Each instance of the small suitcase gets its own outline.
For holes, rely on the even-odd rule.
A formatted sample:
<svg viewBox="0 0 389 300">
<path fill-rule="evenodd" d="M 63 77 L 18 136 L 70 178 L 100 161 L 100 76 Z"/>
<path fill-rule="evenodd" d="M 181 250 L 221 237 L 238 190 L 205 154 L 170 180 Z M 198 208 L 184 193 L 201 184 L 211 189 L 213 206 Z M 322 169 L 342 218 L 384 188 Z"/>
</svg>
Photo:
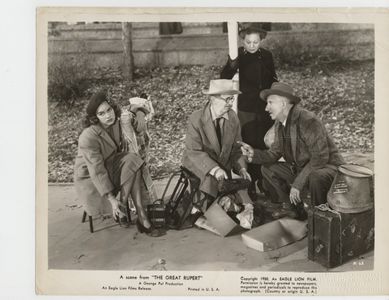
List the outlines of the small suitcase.
<svg viewBox="0 0 389 300">
<path fill-rule="evenodd" d="M 188 218 L 193 207 L 193 202 L 196 197 L 200 199 L 201 194 L 199 188 L 200 180 L 183 167 L 178 171 L 174 172 L 170 177 L 165 187 L 162 197 L 154 202 L 154 203 L 147 206 L 147 214 L 150 221 L 156 228 L 166 227 L 170 229 L 185 229 L 193 226 L 193 223 Z M 172 193 L 168 196 L 166 196 L 172 182 L 175 177 L 178 177 L 177 182 L 173 189 Z"/>
<path fill-rule="evenodd" d="M 332 268 L 340 265 L 351 259 L 370 251 L 374 248 L 374 208 L 360 213 L 347 214 L 338 212 L 330 209 L 327 204 L 314 207 L 313 211 L 309 211 L 308 216 L 308 258 L 319 263 L 328 268 Z"/>
<path fill-rule="evenodd" d="M 159 199 L 159 200 L 154 201 L 154 203 L 147 206 L 147 213 L 149 220 L 154 227 L 157 228 L 163 228 L 167 225 L 166 223 L 167 215 L 166 206 L 164 203 L 163 199 Z"/>
<path fill-rule="evenodd" d="M 170 177 L 166 185 L 163 193 L 161 198 L 155 201 L 151 204 L 147 205 L 147 215 L 152 225 L 156 228 L 164 228 L 169 226 L 171 221 L 171 215 L 172 211 L 171 206 L 171 199 L 175 197 L 176 198 L 180 198 L 185 190 L 187 184 L 182 180 L 181 175 L 172 195 L 166 196 L 167 192 L 174 177 L 178 176 L 182 173 L 179 171 L 173 173 Z"/>
</svg>

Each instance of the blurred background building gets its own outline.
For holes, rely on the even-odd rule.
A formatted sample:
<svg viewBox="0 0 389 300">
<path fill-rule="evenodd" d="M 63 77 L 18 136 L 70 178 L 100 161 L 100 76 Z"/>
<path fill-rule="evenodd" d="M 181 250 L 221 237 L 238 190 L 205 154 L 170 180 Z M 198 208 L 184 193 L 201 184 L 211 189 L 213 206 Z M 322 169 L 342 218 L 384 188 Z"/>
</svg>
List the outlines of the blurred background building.
<svg viewBox="0 0 389 300">
<path fill-rule="evenodd" d="M 132 31 L 133 51 L 135 66 L 198 65 L 221 65 L 225 63 L 228 51 L 227 27 L 225 23 L 199 23 L 174 22 L 164 23 L 144 23 L 132 23 Z M 284 63 L 290 60 L 302 58 L 303 55 L 320 56 L 325 59 L 364 60 L 374 58 L 374 26 L 370 24 L 311 23 L 263 23 L 269 34 L 262 45 L 273 52 L 276 62 Z M 99 67 L 112 66 L 120 67 L 123 62 L 122 27 L 121 23 L 96 22 L 92 23 L 65 23 L 51 22 L 48 29 L 49 33 L 48 43 L 49 51 L 49 61 L 59 57 L 86 54 L 91 57 L 94 64 Z"/>
</svg>

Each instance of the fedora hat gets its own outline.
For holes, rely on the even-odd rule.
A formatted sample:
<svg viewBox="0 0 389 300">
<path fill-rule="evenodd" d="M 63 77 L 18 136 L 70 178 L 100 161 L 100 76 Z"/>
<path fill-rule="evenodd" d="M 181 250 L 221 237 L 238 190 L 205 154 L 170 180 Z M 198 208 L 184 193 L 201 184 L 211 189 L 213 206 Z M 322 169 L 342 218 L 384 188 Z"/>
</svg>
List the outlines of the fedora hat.
<svg viewBox="0 0 389 300">
<path fill-rule="evenodd" d="M 232 80 L 224 79 L 219 79 L 215 80 L 211 80 L 210 82 L 209 89 L 207 90 L 203 90 L 203 93 L 209 95 L 222 95 L 220 94 L 226 95 L 230 95 L 241 94 L 241 92 L 234 86 L 234 82 Z"/>
<path fill-rule="evenodd" d="M 294 95 L 294 93 L 293 88 L 286 84 L 278 82 L 274 82 L 271 87 L 270 89 L 266 89 L 261 91 L 260 94 L 260 98 L 266 102 L 269 95 L 277 95 L 285 97 L 289 99 L 292 104 L 298 104 L 301 100 L 300 98 Z"/>
</svg>

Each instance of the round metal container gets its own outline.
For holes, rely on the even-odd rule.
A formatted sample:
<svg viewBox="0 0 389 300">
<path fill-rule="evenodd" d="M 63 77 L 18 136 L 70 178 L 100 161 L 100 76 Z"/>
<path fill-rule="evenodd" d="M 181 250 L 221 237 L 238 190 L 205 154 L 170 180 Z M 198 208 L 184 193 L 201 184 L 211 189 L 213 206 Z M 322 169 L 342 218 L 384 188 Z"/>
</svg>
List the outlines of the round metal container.
<svg viewBox="0 0 389 300">
<path fill-rule="evenodd" d="M 345 164 L 338 167 L 338 171 L 327 195 L 327 200 L 330 207 L 335 210 L 344 213 L 359 213 L 371 209 L 373 206 L 373 201 L 370 192 L 370 180 L 374 173 L 369 169 L 362 166 L 351 164 Z"/>
</svg>

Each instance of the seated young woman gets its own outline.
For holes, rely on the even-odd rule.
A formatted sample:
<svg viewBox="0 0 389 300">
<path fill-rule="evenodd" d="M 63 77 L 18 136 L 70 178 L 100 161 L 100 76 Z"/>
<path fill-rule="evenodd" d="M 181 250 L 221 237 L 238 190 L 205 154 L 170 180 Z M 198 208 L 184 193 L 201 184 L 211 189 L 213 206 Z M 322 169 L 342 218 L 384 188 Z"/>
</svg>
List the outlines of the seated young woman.
<svg viewBox="0 0 389 300">
<path fill-rule="evenodd" d="M 124 138 L 122 125 L 130 123 L 120 119 L 121 111 L 118 106 L 111 102 L 104 91 L 100 91 L 92 96 L 86 108 L 86 115 L 84 121 L 84 128 L 79 138 L 78 147 L 78 153 L 75 161 L 74 174 L 74 179 L 77 195 L 85 204 L 85 208 L 89 216 L 98 213 L 102 202 L 107 201 L 111 204 L 113 216 L 116 221 L 129 225 L 127 213 L 127 202 L 130 195 L 134 203 L 138 218 L 136 223 L 139 232 L 154 237 L 164 235 L 164 231 L 154 228 L 148 219 L 145 208 L 150 202 L 147 180 L 143 175 L 149 173 L 142 170 L 145 166 L 145 162 L 138 153 L 129 152 L 128 141 Z M 140 122 L 144 121 L 145 112 L 143 108 L 138 108 L 129 115 L 124 113 L 122 118 L 133 117 Z M 120 191 L 120 200 L 116 197 Z"/>
</svg>

